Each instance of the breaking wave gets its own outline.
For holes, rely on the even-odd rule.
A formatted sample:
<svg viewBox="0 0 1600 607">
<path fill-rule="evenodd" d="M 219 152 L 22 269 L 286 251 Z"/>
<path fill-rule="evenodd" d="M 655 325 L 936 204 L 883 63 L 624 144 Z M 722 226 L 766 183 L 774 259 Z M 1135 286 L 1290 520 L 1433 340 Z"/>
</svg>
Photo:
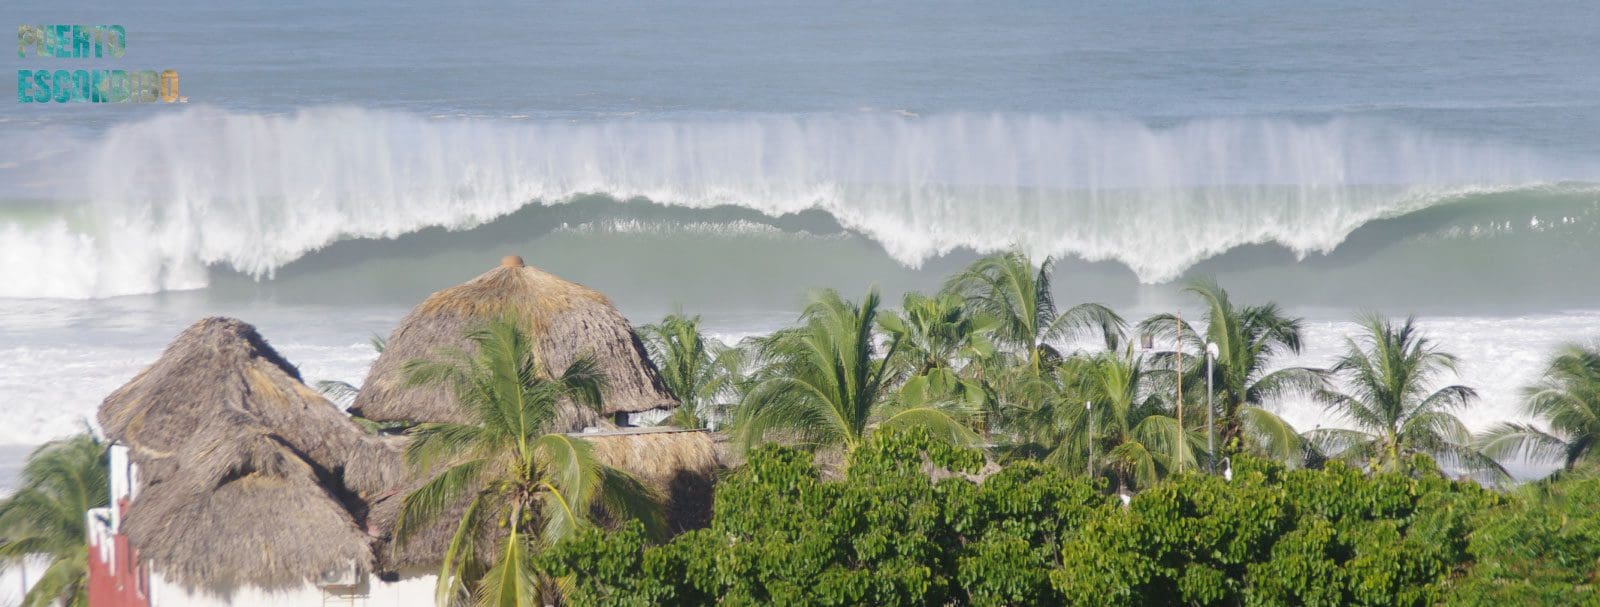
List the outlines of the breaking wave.
<svg viewBox="0 0 1600 607">
<path fill-rule="evenodd" d="M 1248 244 L 1275 243 L 1302 255 L 1332 251 L 1360 225 L 1454 202 L 1524 190 L 1564 190 L 1600 181 L 1600 162 L 1559 157 L 1529 148 L 1443 136 L 1384 122 L 1343 119 L 1315 122 L 1260 118 L 1210 118 L 1160 126 L 1114 117 L 1074 115 L 951 114 L 922 117 L 880 113 L 579 122 L 442 120 L 350 107 L 312 108 L 278 116 L 197 107 L 59 142 L 49 152 L 0 167 L 11 178 L 0 196 L 31 203 L 0 204 L 0 298 L 90 298 L 205 287 L 211 266 L 223 266 L 259 278 L 338 240 L 392 238 L 432 227 L 466 230 L 535 204 L 558 205 L 592 194 L 697 210 L 736 205 L 770 218 L 806 211 L 824 211 L 841 227 L 874 240 L 895 260 L 912 267 L 957 249 L 985 252 L 1017 246 L 1032 254 L 1120 261 L 1145 282 L 1166 282 L 1200 261 Z M 720 227 L 691 222 L 674 228 L 691 236 L 721 229 L 757 237 L 773 230 L 754 223 Z M 611 232 L 656 230 L 645 225 L 602 225 Z"/>
</svg>

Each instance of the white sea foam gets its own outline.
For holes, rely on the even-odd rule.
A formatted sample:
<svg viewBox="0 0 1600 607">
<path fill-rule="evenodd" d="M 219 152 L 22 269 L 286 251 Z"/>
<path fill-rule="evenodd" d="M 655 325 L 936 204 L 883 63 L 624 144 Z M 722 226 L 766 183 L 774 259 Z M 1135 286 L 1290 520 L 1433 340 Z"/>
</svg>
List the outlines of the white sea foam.
<svg viewBox="0 0 1600 607">
<path fill-rule="evenodd" d="M 1331 250 L 1362 223 L 1434 205 L 1459 195 L 1597 176 L 1592 164 L 1549 158 L 1534 150 L 1437 136 L 1383 123 L 1348 120 L 1309 123 L 1257 118 L 1206 119 L 1160 128 L 1125 119 L 1075 115 L 951 114 L 917 117 L 884 112 L 809 116 L 766 115 L 716 120 L 565 122 L 440 119 L 347 107 L 307 109 L 284 115 L 247 114 L 198 107 L 140 122 L 118 124 L 94 140 L 69 142 L 44 171 L 56 173 L 52 194 L 81 202 L 63 202 L 46 217 L 0 219 L 0 297 L 90 298 L 201 287 L 207 284 L 207 265 L 222 265 L 262 277 L 317 248 L 351 237 L 390 238 L 427 227 L 465 228 L 487 222 L 532 202 L 558 203 L 589 192 L 696 208 L 735 204 L 774 216 L 817 208 L 880 243 L 890 255 L 909 266 L 960 247 L 988 251 L 1018 245 L 1031 252 L 1121 261 L 1147 282 L 1167 280 L 1197 261 L 1247 243 L 1277 242 L 1301 254 Z"/>
<path fill-rule="evenodd" d="M 834 240 L 845 238 L 846 234 L 817 234 L 806 231 L 788 231 L 769 224 L 746 220 L 737 220 L 722 222 L 698 221 L 689 222 L 675 221 L 650 221 L 635 219 L 614 219 L 562 225 L 554 231 L 569 234 L 598 234 L 643 235 L 666 237 L 722 238 L 728 239 L 757 238 L 771 240 Z"/>
</svg>

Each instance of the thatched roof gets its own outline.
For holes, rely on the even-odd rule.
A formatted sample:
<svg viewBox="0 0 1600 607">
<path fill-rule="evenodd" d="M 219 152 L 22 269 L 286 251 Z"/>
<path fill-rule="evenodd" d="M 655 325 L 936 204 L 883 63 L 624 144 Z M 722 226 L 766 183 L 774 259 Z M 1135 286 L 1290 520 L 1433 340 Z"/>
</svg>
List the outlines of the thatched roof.
<svg viewBox="0 0 1600 607">
<path fill-rule="evenodd" d="M 243 436 L 217 437 L 196 441 L 180 451 L 181 472 L 143 490 L 130 505 L 123 529 L 140 552 L 140 558 L 167 579 L 188 587 L 224 595 L 244 585 L 270 589 L 297 587 L 327 572 L 370 572 L 373 564 L 372 539 L 360 528 L 344 504 L 325 488 L 312 465 L 263 428 L 244 428 Z"/>
<path fill-rule="evenodd" d="M 465 336 L 479 324 L 504 315 L 515 318 L 536 341 L 542 366 L 557 373 L 582 356 L 594 357 L 608 385 L 603 398 L 605 414 L 676 407 L 676 403 L 628 322 L 603 294 L 522 263 L 520 258 L 508 257 L 496 268 L 461 285 L 435 292 L 406 316 L 387 341 L 385 349 L 371 369 L 352 407 L 364 417 L 381 421 L 468 422 L 458 410 L 446 386 L 406 387 L 403 366 L 411 360 L 436 358 L 441 352 L 452 348 L 472 352 L 475 345 Z"/>
<path fill-rule="evenodd" d="M 400 481 L 403 469 L 382 458 L 369 457 L 373 450 L 389 449 L 380 439 L 365 432 L 334 405 L 301 381 L 298 370 L 273 350 L 251 325 L 232 318 L 214 317 L 201 320 L 180 333 L 157 361 L 105 399 L 98 412 L 98 420 L 109 439 L 127 444 L 136 460 L 148 473 L 159 467 L 146 465 L 170 457 L 191 441 L 216 439 L 236 434 L 242 422 L 262 426 L 327 472 L 342 477 L 345 485 L 356 492 L 380 492 Z"/>
<path fill-rule="evenodd" d="M 674 532 L 703 527 L 709 523 L 712 510 L 712 487 L 719 464 L 712 435 L 704 430 L 686 430 L 669 427 L 633 428 L 595 433 L 576 433 L 572 435 L 588 440 L 593 445 L 596 458 L 604 464 L 629 472 L 656 491 L 664 499 L 668 523 Z"/>
<path fill-rule="evenodd" d="M 410 570 L 437 571 L 471 499 L 463 499 L 444 512 L 426 527 L 416 532 L 402 544 L 395 536 L 396 526 L 405 498 L 429 481 L 430 477 L 415 479 L 374 500 L 371 504 L 368 517 L 368 533 L 380 538 L 376 549 L 377 565 L 380 570 L 396 572 Z M 492 561 L 496 536 L 504 537 L 504 531 L 498 528 L 485 528 L 475 544 L 479 547 L 478 557 L 485 562 Z"/>
<path fill-rule="evenodd" d="M 126 444 L 140 470 L 138 494 L 130 508 L 125 529 L 144 559 L 169 579 L 191 588 L 228 589 L 247 584 L 267 588 L 297 585 L 333 569 L 372 567 L 371 539 L 358 521 L 366 512 L 360 496 L 376 494 L 406 480 L 394 446 L 366 432 L 300 380 L 297 370 L 272 349 L 250 325 L 230 318 L 205 318 L 183 331 L 156 362 L 105 399 L 97 416 L 108 438 Z"/>
</svg>

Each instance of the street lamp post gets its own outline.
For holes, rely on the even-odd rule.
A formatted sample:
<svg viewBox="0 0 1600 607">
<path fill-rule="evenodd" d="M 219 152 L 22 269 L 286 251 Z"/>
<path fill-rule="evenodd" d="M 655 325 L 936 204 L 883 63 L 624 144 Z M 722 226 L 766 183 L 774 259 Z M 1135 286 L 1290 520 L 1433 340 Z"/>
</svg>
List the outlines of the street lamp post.
<svg viewBox="0 0 1600 607">
<path fill-rule="evenodd" d="M 1175 444 L 1174 458 L 1177 471 L 1181 472 L 1183 468 L 1183 460 L 1182 456 L 1186 433 L 1184 423 L 1183 394 L 1182 390 L 1183 368 L 1183 353 L 1182 330 L 1184 325 L 1182 319 L 1180 310 L 1175 314 L 1177 329 L 1175 334 L 1176 374 L 1176 407 L 1178 435 Z"/>
<path fill-rule="evenodd" d="M 1214 419 L 1214 400 L 1213 377 L 1214 361 L 1219 355 L 1219 346 L 1214 342 L 1208 342 L 1206 347 L 1207 361 L 1206 372 L 1207 386 L 1208 461 L 1211 474 L 1215 472 L 1215 459 L 1214 436 L 1215 432 Z"/>
</svg>

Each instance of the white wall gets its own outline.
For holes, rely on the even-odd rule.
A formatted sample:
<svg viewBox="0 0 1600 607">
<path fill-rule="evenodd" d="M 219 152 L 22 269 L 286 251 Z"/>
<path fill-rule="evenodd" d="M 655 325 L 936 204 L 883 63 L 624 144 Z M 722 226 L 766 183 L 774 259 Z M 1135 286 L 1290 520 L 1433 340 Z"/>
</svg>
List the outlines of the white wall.
<svg viewBox="0 0 1600 607">
<path fill-rule="evenodd" d="M 151 572 L 152 607 L 222 607 L 232 605 L 258 607 L 434 607 L 435 575 L 405 577 L 391 583 L 369 576 L 367 587 L 355 594 L 331 593 L 310 585 L 287 591 L 269 592 L 254 588 L 239 589 L 227 598 L 201 593 L 191 593 Z"/>
<path fill-rule="evenodd" d="M 30 589 L 45 569 L 49 561 L 45 557 L 39 556 L 26 558 L 26 567 L 11 566 L 0 573 L 0 606 L 8 607 L 20 605 L 25 594 L 23 573 L 26 572 L 26 585 Z"/>
</svg>

